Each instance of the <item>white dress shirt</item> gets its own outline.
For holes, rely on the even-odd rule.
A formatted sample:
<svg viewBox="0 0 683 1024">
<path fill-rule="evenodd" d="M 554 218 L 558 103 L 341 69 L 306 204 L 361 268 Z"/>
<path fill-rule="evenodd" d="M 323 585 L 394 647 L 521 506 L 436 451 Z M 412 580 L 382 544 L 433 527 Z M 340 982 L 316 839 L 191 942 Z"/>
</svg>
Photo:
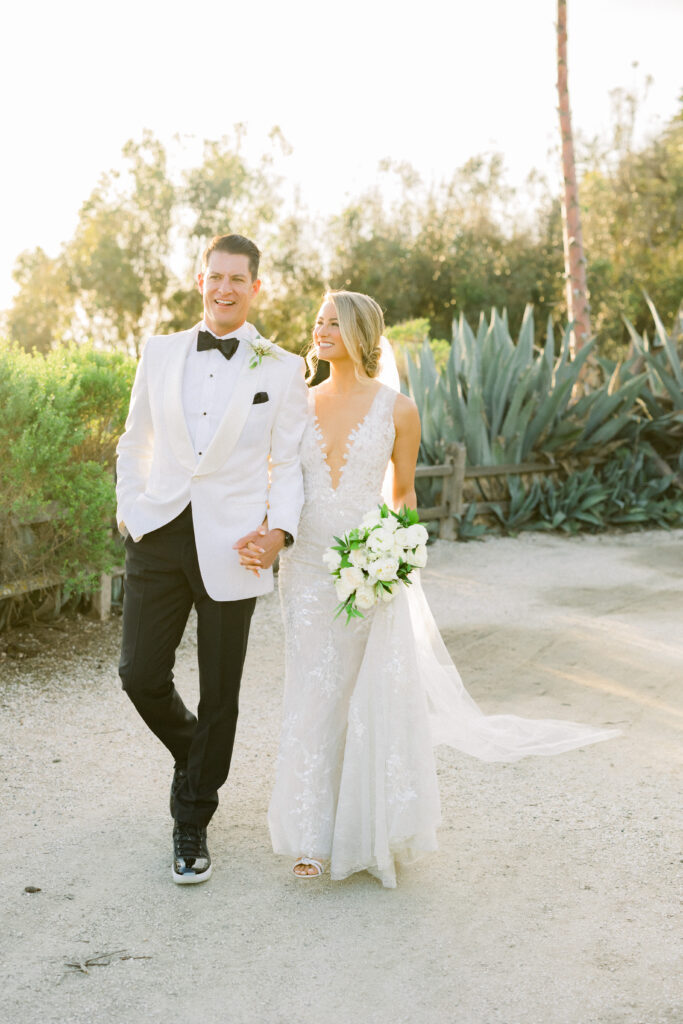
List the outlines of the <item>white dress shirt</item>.
<svg viewBox="0 0 683 1024">
<path fill-rule="evenodd" d="M 185 365 L 182 394 L 184 413 L 190 438 L 196 454 L 199 458 L 207 449 L 221 421 L 225 407 L 232 395 L 238 373 L 243 363 L 251 354 L 246 338 L 251 334 L 247 324 L 243 324 L 239 329 L 221 337 L 241 339 L 237 349 L 229 361 L 217 348 L 199 352 L 195 343 L 189 350 Z M 207 331 L 217 337 L 202 320 L 198 330 Z"/>
</svg>

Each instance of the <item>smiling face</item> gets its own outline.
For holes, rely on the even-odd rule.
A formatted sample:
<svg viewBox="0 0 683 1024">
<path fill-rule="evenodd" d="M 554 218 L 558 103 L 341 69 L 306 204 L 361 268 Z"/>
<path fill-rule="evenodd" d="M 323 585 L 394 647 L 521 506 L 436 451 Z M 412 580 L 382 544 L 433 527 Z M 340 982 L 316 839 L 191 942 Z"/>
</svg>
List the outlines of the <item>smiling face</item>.
<svg viewBox="0 0 683 1024">
<path fill-rule="evenodd" d="M 237 330 L 246 320 L 251 303 L 260 290 L 261 280 L 252 280 L 247 255 L 235 254 L 216 250 L 210 254 L 207 266 L 197 277 L 198 286 L 203 298 L 204 318 L 207 327 L 219 337 Z"/>
<path fill-rule="evenodd" d="M 351 358 L 342 339 L 336 307 L 333 302 L 328 300 L 322 305 L 315 322 L 313 333 L 313 339 L 316 350 L 316 354 L 319 360 L 334 361 Z"/>
</svg>

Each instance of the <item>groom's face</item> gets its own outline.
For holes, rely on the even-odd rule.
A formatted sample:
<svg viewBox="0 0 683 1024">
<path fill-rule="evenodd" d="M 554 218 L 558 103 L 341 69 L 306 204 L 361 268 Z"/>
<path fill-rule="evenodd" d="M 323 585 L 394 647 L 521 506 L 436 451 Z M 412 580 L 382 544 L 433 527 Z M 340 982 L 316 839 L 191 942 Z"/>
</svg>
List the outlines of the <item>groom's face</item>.
<svg viewBox="0 0 683 1024">
<path fill-rule="evenodd" d="M 221 336 L 236 330 L 245 322 L 251 304 L 260 289 L 260 280 L 252 280 L 247 255 L 215 251 L 210 254 L 207 267 L 198 275 L 197 282 L 203 298 L 205 324 L 217 335 Z"/>
</svg>

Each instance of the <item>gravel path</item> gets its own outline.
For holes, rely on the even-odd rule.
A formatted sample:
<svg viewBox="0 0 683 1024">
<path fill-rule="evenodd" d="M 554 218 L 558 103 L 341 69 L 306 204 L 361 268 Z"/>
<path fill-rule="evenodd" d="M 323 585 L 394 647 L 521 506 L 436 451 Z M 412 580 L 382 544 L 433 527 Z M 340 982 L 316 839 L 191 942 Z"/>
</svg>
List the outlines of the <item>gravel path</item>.
<svg viewBox="0 0 683 1024">
<path fill-rule="evenodd" d="M 680 743 L 683 724 L 683 531 L 565 539 L 536 534 L 463 545 L 436 543 L 423 580 L 439 626 L 471 692 L 485 709 L 620 725 L 622 738 L 557 757 L 492 767 L 442 749 L 439 764 L 444 817 L 439 852 L 402 872 L 397 890 L 385 890 L 365 873 L 341 883 L 297 880 L 270 849 L 265 817 L 273 771 L 282 676 L 282 633 L 276 595 L 258 602 L 243 685 L 241 715 L 231 776 L 209 834 L 215 874 L 204 886 L 179 888 L 170 879 L 169 757 L 147 732 L 120 690 L 116 673 L 120 621 L 67 620 L 37 632 L 36 651 L 0 661 L 3 882 L 0 896 L 2 984 L 0 1019 L 18 1024 L 349 1024 L 679 1024 L 683 1017 L 680 965 Z M 178 684 L 189 701 L 196 699 L 195 641 L 189 628 L 177 661 Z"/>
</svg>

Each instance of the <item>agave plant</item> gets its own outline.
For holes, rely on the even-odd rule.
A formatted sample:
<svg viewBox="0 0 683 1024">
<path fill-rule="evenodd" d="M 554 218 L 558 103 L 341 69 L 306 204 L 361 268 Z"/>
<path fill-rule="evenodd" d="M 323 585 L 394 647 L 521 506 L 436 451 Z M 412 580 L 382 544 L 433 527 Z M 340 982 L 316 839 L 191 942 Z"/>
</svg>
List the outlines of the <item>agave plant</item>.
<svg viewBox="0 0 683 1024">
<path fill-rule="evenodd" d="M 492 503 L 489 508 L 503 532 L 514 534 L 522 530 L 557 530 L 574 533 L 584 530 L 594 531 L 613 526 L 644 526 L 653 525 L 668 528 L 683 524 L 683 495 L 676 489 L 672 476 L 665 478 L 654 475 L 649 451 L 645 448 L 634 452 L 623 446 L 602 467 L 591 466 L 562 480 L 534 481 L 528 490 L 518 478 L 510 481 L 510 501 L 505 505 Z M 459 521 L 459 538 L 468 539 L 479 536 L 488 529 L 484 524 L 474 522 L 476 507 L 473 502 Z"/>
<path fill-rule="evenodd" d="M 632 341 L 633 357 L 625 363 L 621 373 L 623 377 L 637 373 L 643 366 L 647 376 L 647 386 L 641 393 L 643 420 L 641 435 L 651 443 L 656 451 L 665 461 L 666 465 L 673 471 L 683 472 L 683 367 L 677 346 L 683 339 L 683 305 L 676 319 L 676 328 L 669 336 L 654 305 L 646 293 L 646 298 L 654 320 L 656 344 L 650 341 L 646 332 L 641 337 L 628 319 L 624 319 Z"/>
<path fill-rule="evenodd" d="M 550 461 L 598 449 L 630 432 L 638 420 L 636 401 L 645 385 L 648 372 L 633 373 L 623 382 L 616 372 L 599 387 L 575 399 L 581 371 L 596 342 L 585 345 L 575 359 L 570 360 L 570 325 L 564 330 L 557 357 L 554 330 L 549 318 L 544 346 L 539 350 L 534 347 L 533 307 L 527 305 L 517 343 L 511 338 L 506 317 L 494 310 L 488 323 L 481 317 L 476 336 L 462 315 L 454 326 L 452 347 L 444 372 L 438 372 L 428 343 L 423 344 L 418 361 L 408 356 L 410 391 L 418 406 L 422 422 L 421 462 L 436 464 L 443 460 L 447 444 L 458 440 L 466 444 L 468 464 L 475 465 L 518 464 L 532 458 L 546 457 Z M 421 501 L 433 501 L 436 485 L 421 487 Z"/>
<path fill-rule="evenodd" d="M 506 318 L 494 310 L 488 325 L 482 317 L 476 336 L 462 316 L 454 328 L 453 341 L 445 372 L 438 373 L 428 344 L 423 344 L 418 362 L 408 357 L 410 389 L 420 411 L 423 426 L 422 457 L 431 464 L 442 458 L 447 444 L 455 440 L 465 442 L 469 464 L 486 465 L 523 462 L 533 455 L 547 454 L 559 457 L 571 451 L 577 453 L 599 446 L 620 435 L 636 417 L 635 402 L 647 378 L 647 372 L 635 374 L 623 383 L 611 380 L 574 401 L 580 373 L 596 342 L 584 346 L 575 360 L 569 360 L 570 326 L 565 329 L 556 358 L 553 324 L 549 321 L 544 348 L 534 349 L 533 307 L 527 306 L 517 344 L 511 339 Z"/>
<path fill-rule="evenodd" d="M 683 522 L 683 495 L 676 487 L 672 477 L 656 476 L 648 464 L 651 458 L 648 448 L 633 453 L 622 448 L 600 471 L 600 478 L 608 492 L 609 498 L 605 513 L 606 525 L 643 525 L 650 524 L 665 527 L 680 526 Z"/>
</svg>

